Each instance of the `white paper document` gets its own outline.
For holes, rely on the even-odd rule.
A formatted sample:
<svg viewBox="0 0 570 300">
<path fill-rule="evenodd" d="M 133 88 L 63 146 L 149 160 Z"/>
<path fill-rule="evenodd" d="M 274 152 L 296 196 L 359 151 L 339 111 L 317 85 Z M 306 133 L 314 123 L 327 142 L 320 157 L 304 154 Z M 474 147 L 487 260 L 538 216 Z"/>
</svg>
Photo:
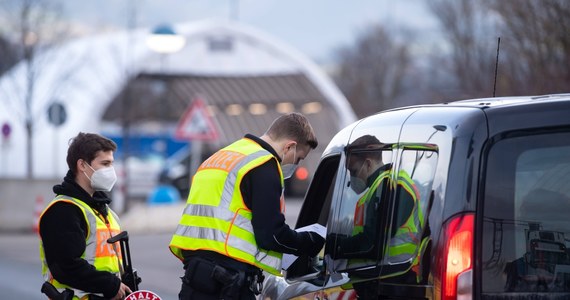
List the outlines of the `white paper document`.
<svg viewBox="0 0 570 300">
<path fill-rule="evenodd" d="M 310 225 L 296 229 L 297 233 L 298 232 L 312 231 L 315 232 L 324 238 L 326 238 L 326 227 L 320 224 L 316 223 Z M 290 254 L 283 254 L 282 261 L 282 269 L 287 270 L 290 266 L 298 257 L 294 255 Z"/>
</svg>

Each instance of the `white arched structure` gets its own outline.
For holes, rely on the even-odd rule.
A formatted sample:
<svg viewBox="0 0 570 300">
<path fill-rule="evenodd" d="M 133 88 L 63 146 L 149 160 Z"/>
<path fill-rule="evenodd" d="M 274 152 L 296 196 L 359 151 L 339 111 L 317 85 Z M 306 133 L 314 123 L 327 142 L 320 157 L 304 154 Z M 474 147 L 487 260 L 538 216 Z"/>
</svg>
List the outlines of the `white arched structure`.
<svg viewBox="0 0 570 300">
<path fill-rule="evenodd" d="M 142 72 L 162 72 L 186 74 L 239 76 L 240 75 L 257 76 L 293 73 L 304 73 L 321 92 L 337 112 L 339 126 L 343 127 L 356 119 L 354 112 L 346 99 L 326 74 L 303 54 L 259 31 L 243 24 L 225 20 L 209 20 L 173 26 L 175 30 L 186 38 L 186 45 L 180 52 L 166 56 L 154 53 L 146 46 L 146 39 L 151 30 L 144 29 L 101 36 L 84 38 L 71 42 L 38 57 L 37 66 L 38 75 L 32 95 L 32 117 L 34 121 L 33 160 L 34 177 L 39 178 L 61 177 L 67 169 L 65 158 L 68 141 L 80 131 L 99 132 L 101 118 L 107 107 L 128 81 L 129 77 Z M 12 130 L 9 138 L 1 141 L 0 177 L 24 177 L 26 168 L 26 140 L 24 124 L 26 87 L 27 83 L 24 64 L 19 64 L 0 79 L 0 124 L 9 124 Z M 66 107 L 67 121 L 58 128 L 48 122 L 47 109 L 52 102 L 60 102 Z M 210 52 L 208 46 L 211 39 L 223 39 L 228 37 L 232 39 L 232 51 Z"/>
</svg>

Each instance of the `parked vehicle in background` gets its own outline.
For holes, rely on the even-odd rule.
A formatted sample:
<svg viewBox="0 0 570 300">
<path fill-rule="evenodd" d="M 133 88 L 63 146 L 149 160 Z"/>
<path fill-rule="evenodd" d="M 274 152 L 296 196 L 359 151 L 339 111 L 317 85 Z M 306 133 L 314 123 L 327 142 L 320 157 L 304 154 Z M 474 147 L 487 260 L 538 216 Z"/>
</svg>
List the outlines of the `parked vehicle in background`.
<svg viewBox="0 0 570 300">
<path fill-rule="evenodd" d="M 182 198 L 184 199 L 188 196 L 191 180 L 189 171 L 191 162 L 191 152 L 188 147 L 183 147 L 167 159 L 159 175 L 159 183 L 173 186 L 178 190 Z M 311 175 L 302 162 L 292 177 L 285 181 L 285 192 L 287 196 L 302 197 L 307 190 L 310 181 Z M 200 163 L 209 157 L 212 153 L 203 153 Z"/>
<path fill-rule="evenodd" d="M 307 192 L 295 228 L 317 223 L 327 227 L 327 245 L 317 257 L 299 257 L 284 273 L 284 277 L 267 276 L 261 299 L 385 299 L 570 299 L 570 183 L 570 95 L 536 96 L 477 99 L 393 109 L 364 118 L 343 129 L 333 138 L 324 152 Z M 363 231 L 356 226 L 360 217 L 357 208 L 368 191 L 357 194 L 351 188 L 351 176 L 360 171 L 346 164 L 356 152 L 346 147 L 363 136 L 374 136 L 383 146 L 369 149 L 369 154 L 381 156 L 384 163 L 391 164 L 387 174 L 394 183 L 375 193 L 379 200 L 367 212 L 377 220 L 366 241 L 353 244 L 350 252 L 339 246 L 343 239 Z M 398 200 L 404 192 L 413 194 L 415 199 L 411 215 L 402 213 L 411 209 Z M 403 173 L 409 175 L 411 185 L 400 184 Z"/>
<path fill-rule="evenodd" d="M 114 154 L 115 160 L 114 164 L 118 179 L 117 183 L 113 191 L 114 204 L 120 207 L 114 207 L 118 212 L 122 211 L 123 207 L 117 203 L 128 199 L 128 201 L 142 202 L 146 201 L 153 192 L 159 182 L 159 177 L 165 163 L 166 158 L 185 146 L 185 143 L 173 139 L 167 134 L 158 135 L 160 134 L 151 135 L 138 132 L 130 134 L 127 141 L 121 136 L 121 132 L 111 126 L 106 126 L 102 134 L 115 142 L 118 146 L 117 150 Z"/>
<path fill-rule="evenodd" d="M 188 196 L 190 184 L 189 170 L 191 161 L 190 148 L 188 146 L 182 148 L 169 157 L 166 161 L 159 175 L 159 183 L 174 186 L 178 191 L 183 199 Z"/>
<path fill-rule="evenodd" d="M 129 157 L 126 162 L 126 169 L 124 161 L 118 160 L 115 161 L 114 166 L 118 176 L 117 187 L 124 189 L 125 197 L 138 201 L 144 201 L 156 186 L 158 182 L 159 176 L 163 163 L 163 159 L 155 156 L 150 156 L 145 158 L 135 157 Z"/>
</svg>

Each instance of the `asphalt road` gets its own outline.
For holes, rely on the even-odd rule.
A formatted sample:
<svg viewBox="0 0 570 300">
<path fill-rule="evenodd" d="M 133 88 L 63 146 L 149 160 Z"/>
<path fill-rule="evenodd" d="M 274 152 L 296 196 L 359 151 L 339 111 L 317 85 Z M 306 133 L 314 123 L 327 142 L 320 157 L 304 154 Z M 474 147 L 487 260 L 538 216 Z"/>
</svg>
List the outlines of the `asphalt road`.
<svg viewBox="0 0 570 300">
<path fill-rule="evenodd" d="M 39 258 L 38 238 L 36 234 L 30 233 L 25 234 L 3 233 L 0 236 L 0 299 L 38 300 L 47 298 L 39 291 L 43 280 L 41 276 L 41 266 Z M 160 296 L 163 300 L 176 299 L 180 286 L 180 281 L 179 277 L 183 275 L 182 263 L 169 251 L 168 246 L 171 236 L 171 232 L 160 232 L 150 233 L 142 230 L 129 231 L 131 256 L 133 266 L 137 269 L 142 281 L 139 288 L 152 291 Z M 288 224 L 293 228 L 301 201 L 288 201 L 286 215 Z"/>
<path fill-rule="evenodd" d="M 2 234 L 0 238 L 0 299 L 38 300 L 47 298 L 39 291 L 43 282 L 41 275 L 41 268 L 38 251 L 38 237 L 34 234 Z M 180 287 L 180 277 L 182 273 L 182 265 L 178 259 L 172 255 L 167 247 L 172 234 L 164 233 L 158 234 L 135 234 L 130 236 L 131 259 L 134 266 L 142 278 L 140 289 L 150 290 L 159 295 L 163 299 L 177 299 L 177 294 Z"/>
</svg>

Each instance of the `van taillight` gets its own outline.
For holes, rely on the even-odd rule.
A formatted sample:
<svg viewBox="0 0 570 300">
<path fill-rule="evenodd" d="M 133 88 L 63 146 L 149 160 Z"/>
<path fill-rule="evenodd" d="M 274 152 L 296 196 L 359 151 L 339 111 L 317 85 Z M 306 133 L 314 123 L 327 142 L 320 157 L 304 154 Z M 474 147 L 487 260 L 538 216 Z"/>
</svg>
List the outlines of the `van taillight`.
<svg viewBox="0 0 570 300">
<path fill-rule="evenodd" d="M 442 300 L 464 298 L 461 296 L 467 296 L 466 298 L 470 298 L 471 293 L 470 288 L 471 282 L 465 282 L 465 278 L 471 278 L 472 271 L 473 245 L 474 214 L 470 213 L 453 217 L 445 228 L 445 241 L 442 281 Z M 467 295 L 466 294 L 466 284 L 468 285 L 467 290 Z M 460 292 L 458 294 L 458 287 Z"/>
</svg>

